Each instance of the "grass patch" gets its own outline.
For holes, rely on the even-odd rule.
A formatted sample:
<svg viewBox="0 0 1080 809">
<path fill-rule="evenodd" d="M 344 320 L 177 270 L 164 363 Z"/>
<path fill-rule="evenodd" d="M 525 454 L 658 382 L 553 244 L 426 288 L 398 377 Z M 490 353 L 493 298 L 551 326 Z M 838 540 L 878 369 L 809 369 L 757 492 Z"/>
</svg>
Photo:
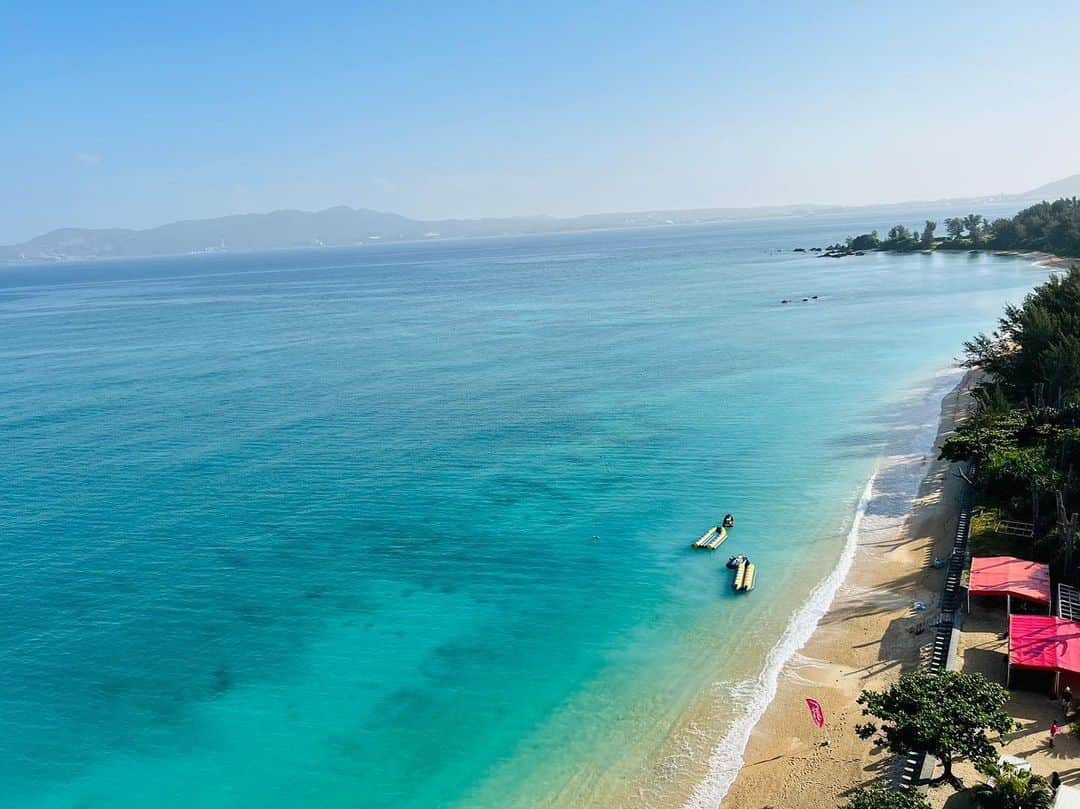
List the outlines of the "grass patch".
<svg viewBox="0 0 1080 809">
<path fill-rule="evenodd" d="M 1000 533 L 997 529 L 997 524 L 1003 515 L 998 509 L 988 508 L 981 508 L 972 515 L 970 542 L 972 556 L 995 556 L 1018 555 L 1025 544 L 1030 554 L 1030 540 L 1023 540 Z"/>
</svg>

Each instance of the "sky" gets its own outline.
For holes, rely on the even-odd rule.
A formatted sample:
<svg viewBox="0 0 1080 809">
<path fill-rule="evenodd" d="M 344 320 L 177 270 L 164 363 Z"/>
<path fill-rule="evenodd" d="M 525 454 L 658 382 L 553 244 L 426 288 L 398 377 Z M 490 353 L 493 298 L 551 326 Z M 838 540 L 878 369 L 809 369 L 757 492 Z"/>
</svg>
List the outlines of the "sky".
<svg viewBox="0 0 1080 809">
<path fill-rule="evenodd" d="M 499 216 L 804 203 L 866 204 L 1023 191 L 1080 171 L 1080 74 L 1075 55 L 1080 36 L 1080 2 L 1023 3 L 680 2 L 408 3 L 128 3 L 0 1 L 0 243 L 17 242 L 57 227 L 148 227 L 176 220 L 287 208 L 366 207 L 422 218 Z"/>
</svg>

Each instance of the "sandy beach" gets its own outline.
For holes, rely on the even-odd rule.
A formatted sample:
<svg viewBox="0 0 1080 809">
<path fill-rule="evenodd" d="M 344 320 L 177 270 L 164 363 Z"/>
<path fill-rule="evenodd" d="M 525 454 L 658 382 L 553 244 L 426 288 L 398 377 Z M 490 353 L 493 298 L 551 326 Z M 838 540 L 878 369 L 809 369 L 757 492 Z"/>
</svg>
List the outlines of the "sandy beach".
<svg viewBox="0 0 1080 809">
<path fill-rule="evenodd" d="M 888 499 L 889 464 L 920 463 L 927 469 L 911 513 L 891 524 L 862 530 L 853 569 L 807 646 L 784 667 L 777 696 L 755 728 L 744 757 L 745 763 L 723 804 L 724 809 L 779 807 L 835 808 L 853 788 L 892 773 L 899 761 L 855 736 L 854 725 L 864 720 L 856 700 L 862 689 L 883 687 L 919 664 L 933 641 L 933 631 L 912 632 L 919 622 L 935 619 L 944 573 L 932 566 L 933 558 L 946 556 L 951 545 L 963 484 L 950 465 L 936 459 L 940 445 L 967 409 L 973 376 L 969 373 L 942 402 L 940 425 L 933 452 L 924 457 L 892 459 L 881 468 L 875 499 Z M 821 732 L 812 723 L 804 700 L 815 697 L 823 706 L 827 724 Z M 911 607 L 918 600 L 930 607 L 920 614 Z"/>
<path fill-rule="evenodd" d="M 1034 266 L 1050 269 L 1068 269 L 1077 263 L 1077 259 L 1058 256 L 1054 254 L 1041 251 L 996 251 L 995 255 L 1027 258 L 1031 260 Z"/>
</svg>

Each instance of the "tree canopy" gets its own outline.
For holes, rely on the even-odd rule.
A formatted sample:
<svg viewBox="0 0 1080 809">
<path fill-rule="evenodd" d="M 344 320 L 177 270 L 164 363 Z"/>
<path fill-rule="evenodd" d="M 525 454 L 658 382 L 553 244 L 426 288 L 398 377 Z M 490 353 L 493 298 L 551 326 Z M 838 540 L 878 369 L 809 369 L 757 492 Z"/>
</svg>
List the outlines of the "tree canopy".
<svg viewBox="0 0 1080 809">
<path fill-rule="evenodd" d="M 857 236 L 848 240 L 847 245 L 848 249 L 857 251 L 860 250 L 870 250 L 877 249 L 881 243 L 877 231 L 875 230 L 868 233 Z"/>
<path fill-rule="evenodd" d="M 992 235 L 990 244 L 994 249 L 1031 250 L 1045 251 L 1068 257 L 1080 257 L 1080 199 L 1073 197 L 1059 199 L 1053 202 L 1041 202 L 1022 211 L 1012 218 L 995 220 L 991 227 Z"/>
<path fill-rule="evenodd" d="M 984 809 L 1050 809 L 1054 800 L 1054 795 L 1048 780 L 1029 771 L 1021 771 L 1008 764 L 999 765 L 994 762 L 981 767 L 981 771 L 994 780 L 995 784 L 983 783 L 973 788 L 972 792 L 978 806 Z"/>
<path fill-rule="evenodd" d="M 976 397 L 976 411 L 959 425 L 942 447 L 942 458 L 953 461 L 975 461 L 976 481 L 983 502 L 1013 518 L 1033 522 L 1036 536 L 1026 555 L 1055 564 L 1058 577 L 1074 581 L 1079 571 L 1071 565 L 1077 541 L 1074 529 L 1061 524 L 1061 514 L 1075 508 L 1080 489 L 1075 471 L 1080 465 L 1075 449 L 1080 445 L 1080 269 L 1075 268 L 1062 275 L 1055 275 L 1028 295 L 1022 305 L 1007 307 L 995 333 L 979 335 L 966 344 L 966 365 L 987 372 Z"/>
<path fill-rule="evenodd" d="M 934 238 L 938 222 L 927 220 L 922 228 L 897 225 L 892 228 L 885 239 L 879 239 L 876 232 L 848 239 L 848 247 L 853 250 L 883 249 L 903 252 L 918 249 L 976 249 L 1042 251 L 1065 257 L 1080 257 L 1080 199 L 1075 197 L 1041 202 L 1021 211 L 1011 218 L 998 218 L 991 222 L 978 213 L 943 219 L 946 239 Z"/>
<path fill-rule="evenodd" d="M 857 788 L 846 803 L 842 804 L 841 809 L 930 809 L 931 805 L 923 794 L 916 790 L 900 790 L 884 787 Z"/>
<path fill-rule="evenodd" d="M 938 222 L 931 220 L 926 220 L 925 223 L 920 240 L 920 246 L 923 248 L 930 248 L 934 242 L 934 235 Z"/>
<path fill-rule="evenodd" d="M 1014 729 L 1015 723 L 1003 709 L 1008 697 L 1008 691 L 979 674 L 951 671 L 936 673 L 917 671 L 903 675 L 900 680 L 884 691 L 863 690 L 857 702 L 864 706 L 863 713 L 882 721 L 881 728 L 871 723 L 858 726 L 859 735 L 866 739 L 878 734 L 891 752 L 902 755 L 914 752 L 932 755 L 942 763 L 945 779 L 955 782 L 952 767 L 955 759 L 961 757 L 978 762 L 995 757 L 995 750 L 987 735 L 988 731 L 1006 733 Z"/>
<path fill-rule="evenodd" d="M 921 239 L 918 233 L 918 229 L 909 229 L 903 225 L 897 225 L 890 229 L 887 239 L 880 244 L 881 248 L 900 252 L 908 252 L 917 249 L 921 244 Z"/>
</svg>

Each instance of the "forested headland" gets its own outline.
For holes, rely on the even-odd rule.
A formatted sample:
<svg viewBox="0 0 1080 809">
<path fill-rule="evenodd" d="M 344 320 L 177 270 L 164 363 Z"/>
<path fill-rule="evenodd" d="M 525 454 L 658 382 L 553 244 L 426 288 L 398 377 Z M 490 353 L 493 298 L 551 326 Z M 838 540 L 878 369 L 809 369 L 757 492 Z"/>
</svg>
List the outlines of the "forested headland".
<svg viewBox="0 0 1080 809">
<path fill-rule="evenodd" d="M 941 249 L 953 250 L 1040 251 L 1063 257 L 1080 257 L 1080 198 L 1072 197 L 1049 202 L 1045 201 L 1024 209 L 1012 217 L 989 220 L 977 213 L 943 219 L 944 236 L 938 236 L 938 222 L 930 220 L 910 228 L 900 223 L 892 227 L 883 239 L 876 230 L 848 238 L 844 243 L 831 245 L 828 249 L 832 255 L 842 255 L 860 251 L 881 250 L 900 252 Z"/>
</svg>

